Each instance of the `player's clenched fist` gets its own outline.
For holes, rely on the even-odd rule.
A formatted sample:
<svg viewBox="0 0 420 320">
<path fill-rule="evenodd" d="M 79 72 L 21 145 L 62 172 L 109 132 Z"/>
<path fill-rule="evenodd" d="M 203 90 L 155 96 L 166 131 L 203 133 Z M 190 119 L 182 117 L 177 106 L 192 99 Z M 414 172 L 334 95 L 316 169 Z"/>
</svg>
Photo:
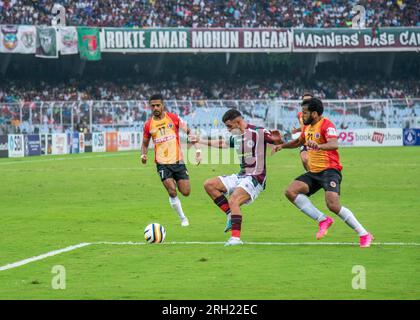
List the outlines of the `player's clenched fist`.
<svg viewBox="0 0 420 320">
<path fill-rule="evenodd" d="M 316 141 L 310 140 L 306 142 L 307 147 L 308 147 L 312 149 L 319 150 L 319 146 L 318 143 L 314 142 Z"/>
<path fill-rule="evenodd" d="M 142 156 L 141 154 L 141 160 L 142 164 L 146 164 L 147 162 L 147 155 L 143 154 Z"/>
<path fill-rule="evenodd" d="M 274 144 L 277 145 L 282 144 L 283 142 L 282 136 L 280 132 L 277 130 L 274 130 L 270 131 L 270 134 Z"/>
</svg>

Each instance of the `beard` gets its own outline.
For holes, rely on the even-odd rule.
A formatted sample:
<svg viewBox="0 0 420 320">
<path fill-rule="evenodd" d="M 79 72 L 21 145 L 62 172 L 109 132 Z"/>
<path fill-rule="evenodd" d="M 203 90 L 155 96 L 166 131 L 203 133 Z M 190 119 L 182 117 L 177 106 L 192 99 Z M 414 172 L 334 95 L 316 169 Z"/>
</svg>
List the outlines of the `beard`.
<svg viewBox="0 0 420 320">
<path fill-rule="evenodd" d="M 311 115 L 305 122 L 305 120 L 303 121 L 304 125 L 310 125 L 313 121 L 313 119 Z"/>
</svg>

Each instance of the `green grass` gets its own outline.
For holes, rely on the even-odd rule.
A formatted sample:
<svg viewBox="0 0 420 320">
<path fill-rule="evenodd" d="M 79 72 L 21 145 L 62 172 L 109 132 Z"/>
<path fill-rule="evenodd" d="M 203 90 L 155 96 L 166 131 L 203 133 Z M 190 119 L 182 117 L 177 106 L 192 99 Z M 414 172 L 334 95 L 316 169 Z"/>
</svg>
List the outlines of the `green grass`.
<svg viewBox="0 0 420 320">
<path fill-rule="evenodd" d="M 248 245 L 226 248 L 222 245 L 168 245 L 132 246 L 92 245 L 12 269 L 0 272 L 0 299 L 420 299 L 420 246 L 374 246 L 365 250 L 355 246 L 274 246 Z M 149 222 L 160 222 L 167 230 L 167 241 L 225 241 L 228 235 L 223 233 L 225 218 L 204 192 L 202 185 L 208 177 L 237 172 L 238 165 L 188 165 L 193 192 L 189 198 L 181 198 L 184 209 L 190 220 L 190 227 L 182 228 L 176 215 L 169 206 L 168 197 L 161 184 L 154 165 L 140 166 L 137 152 L 113 154 L 89 154 L 0 160 L 0 266 L 83 242 L 110 241 L 143 242 L 143 229 Z M 343 166 L 342 201 L 375 236 L 377 242 L 420 243 L 420 148 L 342 148 L 341 153 Z M 242 236 L 244 241 L 267 242 L 314 242 L 317 225 L 288 202 L 283 195 L 284 189 L 302 170 L 297 150 L 286 150 L 268 159 L 268 187 L 253 204 L 243 208 L 244 218 Z M 358 236 L 338 218 L 323 242 L 358 242 Z M 51 283 L 54 275 L 50 272 L 55 264 L 66 267 L 66 290 L 52 290 Z M 352 285 L 354 265 L 364 265 L 366 273 L 366 290 L 353 290 Z M 319 208 L 326 211 L 322 191 L 311 198 Z"/>
</svg>

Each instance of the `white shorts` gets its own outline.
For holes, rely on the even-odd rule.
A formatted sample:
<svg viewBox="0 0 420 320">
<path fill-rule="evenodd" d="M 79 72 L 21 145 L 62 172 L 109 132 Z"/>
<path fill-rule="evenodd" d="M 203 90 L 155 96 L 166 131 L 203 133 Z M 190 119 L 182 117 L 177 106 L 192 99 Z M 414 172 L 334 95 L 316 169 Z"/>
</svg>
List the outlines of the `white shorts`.
<svg viewBox="0 0 420 320">
<path fill-rule="evenodd" d="M 244 176 L 236 174 L 234 174 L 227 176 L 219 176 L 219 178 L 227 190 L 226 195 L 231 195 L 235 189 L 239 187 L 243 189 L 250 195 L 251 199 L 244 204 L 249 204 L 253 202 L 258 196 L 262 190 L 264 190 L 263 186 L 259 183 L 255 185 L 251 176 Z"/>
</svg>

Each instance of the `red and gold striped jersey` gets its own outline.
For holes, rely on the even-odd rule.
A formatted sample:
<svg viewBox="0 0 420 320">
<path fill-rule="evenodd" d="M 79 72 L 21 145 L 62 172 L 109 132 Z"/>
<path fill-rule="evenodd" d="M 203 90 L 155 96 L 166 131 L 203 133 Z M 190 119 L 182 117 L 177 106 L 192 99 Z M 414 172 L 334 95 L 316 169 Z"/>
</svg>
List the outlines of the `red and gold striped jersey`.
<svg viewBox="0 0 420 320">
<path fill-rule="evenodd" d="M 303 122 L 303 113 L 301 112 L 299 112 L 297 116 L 297 118 L 298 118 L 301 129 L 301 132 L 303 132 L 304 126 L 305 126 Z"/>
<path fill-rule="evenodd" d="M 329 169 L 335 169 L 341 171 L 342 167 L 339 156 L 337 150 L 324 150 L 314 149 L 307 147 L 309 159 L 308 161 L 309 171 L 315 173 L 323 171 Z M 309 125 L 305 126 L 301 134 L 301 138 L 305 139 L 305 143 L 310 140 L 314 141 L 318 144 L 322 144 L 326 143 L 328 139 L 333 138 L 338 138 L 336 129 L 334 125 L 331 121 L 326 118 L 322 118 L 321 120 L 314 125 Z"/>
<path fill-rule="evenodd" d="M 159 164 L 174 164 L 183 160 L 183 157 L 180 145 L 179 132 L 179 126 L 182 121 L 178 115 L 167 112 L 165 112 L 165 116 L 160 120 L 154 120 L 153 117 L 147 120 L 144 126 L 143 137 L 146 138 L 152 138 L 155 146 L 155 162 Z"/>
</svg>

